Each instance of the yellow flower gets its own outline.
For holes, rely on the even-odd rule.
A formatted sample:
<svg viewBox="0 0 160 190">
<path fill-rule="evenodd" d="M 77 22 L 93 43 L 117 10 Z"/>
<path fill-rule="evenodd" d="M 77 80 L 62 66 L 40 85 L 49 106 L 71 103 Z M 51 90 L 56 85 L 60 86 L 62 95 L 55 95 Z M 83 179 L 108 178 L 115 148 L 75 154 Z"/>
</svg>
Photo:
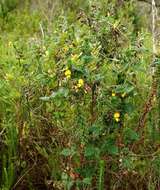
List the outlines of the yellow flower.
<svg viewBox="0 0 160 190">
<path fill-rule="evenodd" d="M 126 93 L 121 94 L 121 96 L 123 99 L 126 95 Z"/>
<path fill-rule="evenodd" d="M 114 118 L 116 122 L 119 122 L 120 120 L 120 113 L 119 112 L 115 112 L 114 114 Z"/>
<path fill-rule="evenodd" d="M 113 91 L 112 93 L 112 97 L 115 97 L 116 95 Z"/>
<path fill-rule="evenodd" d="M 119 118 L 120 117 L 120 113 L 119 112 L 115 112 L 114 114 L 114 118 Z"/>
<path fill-rule="evenodd" d="M 83 86 L 84 86 L 84 80 L 83 79 L 79 79 L 78 82 L 77 87 L 79 88 Z"/>
<path fill-rule="evenodd" d="M 115 121 L 118 122 L 121 120 L 119 118 L 115 118 Z"/>
<path fill-rule="evenodd" d="M 66 79 L 67 77 L 68 79 L 71 78 L 71 72 L 68 68 L 65 72 Z"/>
</svg>

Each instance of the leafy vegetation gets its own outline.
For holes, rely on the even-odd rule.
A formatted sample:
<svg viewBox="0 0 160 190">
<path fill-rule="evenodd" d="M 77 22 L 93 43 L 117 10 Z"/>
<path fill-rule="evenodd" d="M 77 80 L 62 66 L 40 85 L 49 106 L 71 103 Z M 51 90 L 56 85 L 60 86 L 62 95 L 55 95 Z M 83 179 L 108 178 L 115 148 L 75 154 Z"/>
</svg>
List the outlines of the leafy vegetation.
<svg viewBox="0 0 160 190">
<path fill-rule="evenodd" d="M 25 189 L 38 190 L 43 189 L 70 190 L 75 189 L 83 190 L 124 189 L 151 190 L 160 188 L 160 153 L 159 149 L 160 141 L 160 91 L 159 87 L 160 73 L 160 60 L 158 54 L 153 65 L 152 63 L 153 58 L 152 47 L 152 34 L 146 26 L 146 18 L 138 14 L 137 4 L 133 1 L 106 1 L 102 0 L 96 1 L 92 0 L 60 1 L 38 1 L 36 8 L 33 1 L 25 1 L 23 5 L 17 0 L 5 0 L 0 2 L 0 24 L 1 28 L 0 45 L 0 149 L 0 189 L 5 190 L 20 190 Z M 151 66 L 154 66 L 156 70 L 155 75 L 152 75 Z"/>
</svg>

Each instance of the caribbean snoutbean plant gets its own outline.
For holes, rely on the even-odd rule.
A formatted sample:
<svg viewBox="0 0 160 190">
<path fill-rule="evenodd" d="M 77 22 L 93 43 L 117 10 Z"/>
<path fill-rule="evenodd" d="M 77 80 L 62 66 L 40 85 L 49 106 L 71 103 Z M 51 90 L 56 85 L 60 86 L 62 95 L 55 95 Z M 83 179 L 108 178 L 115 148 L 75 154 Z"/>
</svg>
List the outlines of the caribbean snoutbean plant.
<svg viewBox="0 0 160 190">
<path fill-rule="evenodd" d="M 0 149 L 0 188 L 4 190 L 15 189 L 55 189 L 59 190 L 66 189 L 88 190 L 119 189 L 154 189 L 159 188 L 160 165 L 159 142 L 159 129 L 158 125 L 159 119 L 159 86 L 157 96 L 153 96 L 153 106 L 146 118 L 144 127 L 140 129 L 140 120 L 145 111 L 144 106 L 150 93 L 152 84 L 152 77 L 150 73 L 150 64 L 152 60 L 152 49 L 151 32 L 146 27 L 145 19 L 138 16 L 137 6 L 134 1 L 98 1 L 91 0 L 85 1 L 81 0 L 71 1 L 58 1 L 55 7 L 57 8 L 56 18 L 51 17 L 52 10 L 46 10 L 40 11 L 44 2 L 38 1 L 36 8 L 30 1 L 25 2 L 26 7 L 21 6 L 11 10 L 7 10 L 7 16 L 0 18 L 1 31 L 0 42 Z M 157 61 L 157 83 L 159 80 L 159 61 Z M 48 0 L 46 7 L 51 7 L 53 2 Z"/>
</svg>

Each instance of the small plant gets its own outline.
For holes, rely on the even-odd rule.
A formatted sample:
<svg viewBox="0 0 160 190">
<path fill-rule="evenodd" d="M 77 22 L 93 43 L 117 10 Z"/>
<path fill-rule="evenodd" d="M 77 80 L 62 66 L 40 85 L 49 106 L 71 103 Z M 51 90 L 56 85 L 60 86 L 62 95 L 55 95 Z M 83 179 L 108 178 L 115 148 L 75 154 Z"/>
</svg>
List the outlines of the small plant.
<svg viewBox="0 0 160 190">
<path fill-rule="evenodd" d="M 40 1 L 36 4 L 31 4 L 31 1 L 24 1 L 24 5 L 18 6 L 21 1 L 15 0 L 0 1 L 0 23 L 1 27 L 0 50 L 0 143 L 1 150 L 0 159 L 0 189 L 4 190 L 15 189 L 47 189 L 68 190 L 75 189 L 79 190 L 130 189 L 159 189 L 159 179 L 159 117 L 159 79 L 159 56 L 155 62 L 156 68 L 156 85 L 152 85 L 152 77 L 149 73 L 148 68 L 153 57 L 150 31 L 146 29 L 146 20 L 138 16 L 137 4 L 133 1 L 76 0 L 64 1 Z M 148 102 L 148 94 L 152 94 Z"/>
<path fill-rule="evenodd" d="M 18 0 L 1 0 L 0 5 L 0 16 L 4 18 L 5 17 L 6 17 L 8 12 L 14 9 L 18 3 Z"/>
</svg>

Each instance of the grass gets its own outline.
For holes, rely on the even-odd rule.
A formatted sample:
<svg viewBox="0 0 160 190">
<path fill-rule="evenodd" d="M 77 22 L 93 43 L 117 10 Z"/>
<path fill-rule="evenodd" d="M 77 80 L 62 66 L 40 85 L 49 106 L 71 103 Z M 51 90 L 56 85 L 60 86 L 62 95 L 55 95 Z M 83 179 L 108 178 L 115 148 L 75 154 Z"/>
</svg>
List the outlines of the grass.
<svg viewBox="0 0 160 190">
<path fill-rule="evenodd" d="M 0 39 L 0 140 L 0 189 L 5 190 L 20 190 L 24 189 L 37 190 L 45 189 L 68 190 L 82 190 L 125 189 L 150 190 L 159 188 L 159 167 L 160 163 L 159 142 L 159 87 L 158 83 L 159 77 L 159 57 L 157 56 L 156 85 L 152 85 L 152 77 L 150 73 L 150 64 L 152 60 L 152 52 L 151 33 L 146 27 L 146 19 L 137 16 L 137 8 L 133 2 L 124 2 L 120 5 L 115 1 L 108 2 L 100 1 L 73 1 L 57 2 L 53 7 L 39 2 L 34 10 L 30 1 L 26 1 L 23 5 L 19 5 L 17 0 L 10 8 L 9 0 L 0 5 L 4 7 L 0 15 L 1 34 Z"/>
</svg>

